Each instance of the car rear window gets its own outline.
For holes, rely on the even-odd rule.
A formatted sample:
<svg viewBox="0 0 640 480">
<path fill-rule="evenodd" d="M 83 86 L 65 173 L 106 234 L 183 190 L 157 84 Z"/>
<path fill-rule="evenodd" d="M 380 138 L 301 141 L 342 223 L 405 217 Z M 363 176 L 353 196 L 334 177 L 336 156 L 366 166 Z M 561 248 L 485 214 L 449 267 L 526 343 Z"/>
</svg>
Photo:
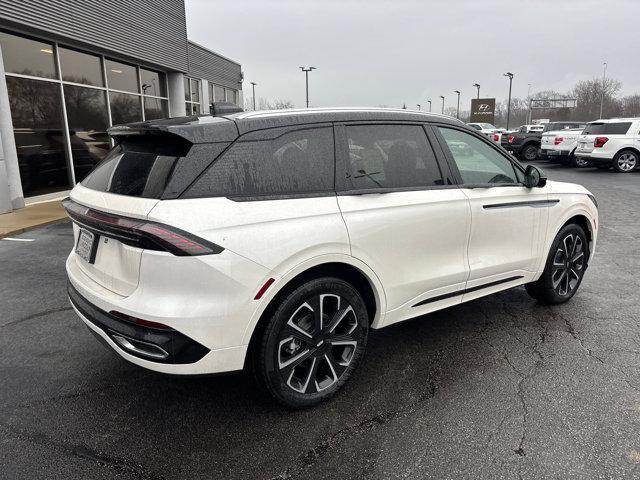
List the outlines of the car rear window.
<svg viewBox="0 0 640 480">
<path fill-rule="evenodd" d="M 177 162 L 180 158 L 186 155 L 189 149 L 187 144 L 177 141 L 165 141 L 160 138 L 144 138 L 132 137 L 121 143 L 111 150 L 105 158 L 80 184 L 90 189 L 122 195 L 147 198 L 161 198 L 166 186 L 172 175 Z"/>
<path fill-rule="evenodd" d="M 591 123 L 586 126 L 582 134 L 589 135 L 612 134 L 626 134 L 631 126 L 631 122 L 610 122 L 606 123 Z"/>
</svg>

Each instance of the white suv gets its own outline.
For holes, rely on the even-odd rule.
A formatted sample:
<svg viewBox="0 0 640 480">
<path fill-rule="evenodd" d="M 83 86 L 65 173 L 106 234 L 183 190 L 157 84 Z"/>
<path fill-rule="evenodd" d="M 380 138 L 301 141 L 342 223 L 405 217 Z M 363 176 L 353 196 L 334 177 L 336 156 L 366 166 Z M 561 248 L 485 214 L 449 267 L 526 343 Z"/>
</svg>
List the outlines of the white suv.
<svg viewBox="0 0 640 480">
<path fill-rule="evenodd" d="M 308 407 L 331 396 L 351 375 L 364 354 L 369 331 L 523 284 L 531 296 L 550 305 L 565 302 L 576 293 L 594 251 L 598 228 L 598 213 L 594 197 L 580 185 L 548 182 L 537 167 L 524 168 L 490 140 L 451 117 L 400 110 L 370 109 L 308 109 L 287 111 L 240 113 L 154 121 L 112 128 L 110 132 L 117 145 L 94 171 L 73 189 L 65 205 L 73 222 L 75 245 L 66 262 L 70 302 L 88 327 L 123 358 L 142 367 L 173 374 L 203 374 L 252 368 L 259 382 L 281 403 L 294 407 Z"/>
<path fill-rule="evenodd" d="M 599 120 L 588 124 L 578 139 L 577 147 L 575 153 L 576 157 L 589 161 L 597 167 L 603 169 L 608 169 L 612 166 L 617 172 L 627 173 L 636 169 L 640 162 L 640 118 L 613 118 L 615 119 Z"/>
</svg>

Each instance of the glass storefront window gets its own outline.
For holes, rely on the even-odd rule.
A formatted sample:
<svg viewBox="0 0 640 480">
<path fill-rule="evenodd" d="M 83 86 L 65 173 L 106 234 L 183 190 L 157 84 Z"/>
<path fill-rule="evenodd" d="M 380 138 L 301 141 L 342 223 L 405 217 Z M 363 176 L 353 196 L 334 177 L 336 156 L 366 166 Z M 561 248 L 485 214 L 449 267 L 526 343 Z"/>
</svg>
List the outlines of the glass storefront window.
<svg viewBox="0 0 640 480">
<path fill-rule="evenodd" d="M 139 89 L 137 72 L 135 67 L 122 63 L 111 60 L 106 60 L 106 67 L 108 87 L 110 89 L 132 92 L 138 93 Z"/>
<path fill-rule="evenodd" d="M 220 86 L 216 85 L 214 85 L 214 94 L 213 98 L 217 101 L 225 101 L 225 95 L 224 88 Z"/>
<path fill-rule="evenodd" d="M 139 96 L 114 92 L 110 92 L 109 95 L 111 112 L 112 124 L 115 125 L 142 121 L 142 110 Z"/>
<path fill-rule="evenodd" d="M 226 91 L 226 101 L 235 104 L 237 103 L 237 99 L 236 94 L 237 94 L 236 90 L 230 89 L 225 89 Z"/>
<path fill-rule="evenodd" d="M 65 140 L 63 129 L 62 109 L 59 84 L 35 80 L 6 76 L 7 84 L 21 179 L 25 196 L 39 195 L 70 188 L 71 183 L 65 151 Z"/>
<path fill-rule="evenodd" d="M 104 82 L 100 57 L 83 53 L 65 48 L 59 47 L 59 55 L 61 67 L 62 79 L 69 82 L 78 83 L 95 86 L 104 87 Z"/>
<path fill-rule="evenodd" d="M 144 97 L 144 114 L 146 120 L 150 120 L 164 118 L 168 118 L 168 104 L 167 100 L 163 100 L 155 98 Z"/>
<path fill-rule="evenodd" d="M 200 106 L 201 105 L 193 103 L 195 104 L 192 104 L 193 110 L 193 115 L 198 115 L 202 112 L 200 110 Z"/>
<path fill-rule="evenodd" d="M 198 103 L 200 102 L 200 81 L 192 79 L 190 79 L 191 89 L 190 88 L 191 94 L 191 101 Z"/>
<path fill-rule="evenodd" d="M 184 77 L 184 82 L 185 100 L 187 101 L 191 101 L 190 81 L 187 77 Z"/>
<path fill-rule="evenodd" d="M 110 148 L 110 143 L 106 130 L 108 126 L 108 120 L 106 100 L 106 94 L 104 90 L 68 85 L 64 85 L 64 97 L 66 106 L 72 155 L 76 182 L 80 182 L 104 157 Z"/>
<path fill-rule="evenodd" d="M 12 35 L 4 32 L 0 32 L 0 45 L 2 50 L 5 72 L 48 78 L 57 78 L 54 57 L 54 46 L 51 44 L 37 41 L 18 36 Z"/>
<path fill-rule="evenodd" d="M 142 92 L 144 95 L 148 95 L 166 97 L 167 95 L 165 79 L 164 74 L 143 69 L 140 69 L 142 88 Z"/>
</svg>

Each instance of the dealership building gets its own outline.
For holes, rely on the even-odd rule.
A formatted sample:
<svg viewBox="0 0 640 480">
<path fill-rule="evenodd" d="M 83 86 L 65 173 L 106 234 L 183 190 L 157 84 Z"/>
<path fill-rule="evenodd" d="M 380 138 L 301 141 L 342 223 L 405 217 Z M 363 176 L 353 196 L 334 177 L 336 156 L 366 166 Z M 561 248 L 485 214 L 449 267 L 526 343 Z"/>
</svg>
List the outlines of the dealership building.
<svg viewBox="0 0 640 480">
<path fill-rule="evenodd" d="M 242 105 L 242 76 L 240 64 L 187 39 L 184 0 L 82 0 L 0 0 L 0 213 L 8 212 L 30 202 L 62 195 L 83 178 L 105 155 L 111 145 L 106 131 L 110 125 L 153 119 L 207 113 L 213 101 L 226 101 Z"/>
</svg>

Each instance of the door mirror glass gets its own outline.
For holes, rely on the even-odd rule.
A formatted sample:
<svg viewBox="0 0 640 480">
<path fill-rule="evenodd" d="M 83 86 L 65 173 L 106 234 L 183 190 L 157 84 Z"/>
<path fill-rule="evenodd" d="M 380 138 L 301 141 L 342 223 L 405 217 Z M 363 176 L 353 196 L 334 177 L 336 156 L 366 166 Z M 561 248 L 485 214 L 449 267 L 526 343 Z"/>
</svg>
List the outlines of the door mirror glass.
<svg viewBox="0 0 640 480">
<path fill-rule="evenodd" d="M 525 172 L 525 177 L 524 182 L 525 186 L 529 188 L 540 187 L 545 187 L 547 178 L 541 170 L 536 167 L 532 165 L 527 165 Z"/>
</svg>

